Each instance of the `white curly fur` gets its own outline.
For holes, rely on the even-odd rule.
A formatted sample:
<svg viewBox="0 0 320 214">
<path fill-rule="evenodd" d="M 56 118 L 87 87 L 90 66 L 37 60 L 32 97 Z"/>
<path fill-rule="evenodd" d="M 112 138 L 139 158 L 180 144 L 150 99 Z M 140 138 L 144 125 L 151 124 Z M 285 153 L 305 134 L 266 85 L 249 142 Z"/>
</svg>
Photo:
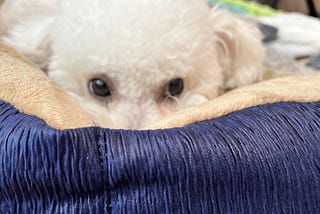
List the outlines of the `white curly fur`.
<svg viewBox="0 0 320 214">
<path fill-rule="evenodd" d="M 78 99 L 79 103 L 94 119 L 99 125 L 117 128 L 141 128 L 175 111 L 191 106 L 201 104 L 221 94 L 225 89 L 231 89 L 252 83 L 258 80 L 262 71 L 262 64 L 264 57 L 264 51 L 258 30 L 233 15 L 215 8 L 210 9 L 205 0 L 90 0 L 16 0 L 5 2 L 1 10 L 0 23 L 2 22 L 2 41 L 28 57 L 43 68 L 48 70 L 48 76 L 63 89 Z M 98 77 L 107 81 L 111 91 L 111 97 L 95 97 L 89 91 L 88 84 L 90 80 Z M 179 95 L 172 98 L 163 96 L 169 81 L 178 77 L 184 79 L 184 91 Z"/>
</svg>

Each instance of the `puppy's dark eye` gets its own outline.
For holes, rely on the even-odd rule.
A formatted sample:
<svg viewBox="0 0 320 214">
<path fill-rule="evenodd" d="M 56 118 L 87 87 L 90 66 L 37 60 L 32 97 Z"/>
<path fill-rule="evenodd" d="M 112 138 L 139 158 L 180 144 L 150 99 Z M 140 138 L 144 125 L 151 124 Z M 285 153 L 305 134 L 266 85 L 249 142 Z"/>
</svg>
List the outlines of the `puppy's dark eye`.
<svg viewBox="0 0 320 214">
<path fill-rule="evenodd" d="M 92 79 L 89 83 L 89 88 L 90 90 L 94 95 L 103 97 L 110 96 L 111 94 L 110 90 L 107 84 L 104 80 L 100 79 Z"/>
<path fill-rule="evenodd" d="M 181 94 L 184 88 L 184 84 L 183 79 L 179 78 L 175 78 L 177 79 L 173 79 L 169 82 L 168 87 L 168 91 L 171 96 L 175 96 L 180 94 L 180 92 Z"/>
</svg>

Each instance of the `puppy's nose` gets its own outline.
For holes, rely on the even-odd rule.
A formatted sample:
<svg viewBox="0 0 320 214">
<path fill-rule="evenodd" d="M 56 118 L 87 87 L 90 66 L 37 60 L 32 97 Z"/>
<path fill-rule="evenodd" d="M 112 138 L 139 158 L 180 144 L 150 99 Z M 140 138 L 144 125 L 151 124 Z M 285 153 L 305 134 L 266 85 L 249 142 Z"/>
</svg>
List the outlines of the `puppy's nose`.
<svg viewBox="0 0 320 214">
<path fill-rule="evenodd" d="M 169 111 L 161 105 L 157 103 L 156 106 L 158 110 L 158 112 L 159 112 L 162 117 L 163 115 L 163 117 L 168 115 L 169 113 Z"/>
<path fill-rule="evenodd" d="M 116 128 L 136 129 L 140 129 L 145 127 L 155 122 L 168 114 L 168 111 L 163 107 L 155 102 L 151 100 L 144 100 L 144 102 L 140 100 L 128 100 L 124 103 L 122 102 L 117 104 L 116 109 L 117 109 L 112 116 L 112 120 L 115 127 Z"/>
</svg>

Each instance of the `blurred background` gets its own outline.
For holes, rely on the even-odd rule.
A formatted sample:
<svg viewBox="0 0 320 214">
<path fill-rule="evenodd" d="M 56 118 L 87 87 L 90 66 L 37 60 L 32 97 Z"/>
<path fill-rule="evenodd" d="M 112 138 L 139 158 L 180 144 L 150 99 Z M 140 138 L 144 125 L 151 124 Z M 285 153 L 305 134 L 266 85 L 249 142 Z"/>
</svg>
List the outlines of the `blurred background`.
<svg viewBox="0 0 320 214">
<path fill-rule="evenodd" d="M 257 23 L 264 36 L 263 40 L 267 49 L 266 66 L 278 70 L 288 70 L 302 72 L 305 70 L 306 66 L 320 71 L 320 0 L 208 0 L 211 5 L 219 5 L 220 8 L 239 14 L 239 17 L 249 21 Z"/>
<path fill-rule="evenodd" d="M 306 14 L 308 14 L 314 16 L 318 15 L 319 17 L 320 9 L 320 0 L 257 0 L 257 2 L 268 5 L 276 9 L 278 9 L 290 12 L 300 12 Z M 314 13 L 315 11 L 316 13 L 316 14 Z"/>
</svg>

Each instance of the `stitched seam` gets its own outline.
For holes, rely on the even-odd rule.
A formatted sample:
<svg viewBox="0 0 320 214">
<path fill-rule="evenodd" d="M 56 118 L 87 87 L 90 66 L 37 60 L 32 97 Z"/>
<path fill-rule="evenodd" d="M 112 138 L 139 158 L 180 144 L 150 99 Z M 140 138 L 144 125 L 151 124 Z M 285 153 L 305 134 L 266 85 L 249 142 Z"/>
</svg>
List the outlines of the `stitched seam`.
<svg viewBox="0 0 320 214">
<path fill-rule="evenodd" d="M 111 198 L 110 187 L 108 181 L 108 169 L 105 169 L 105 165 L 104 162 L 106 155 L 106 149 L 105 145 L 104 145 L 101 137 L 101 133 L 98 132 L 96 128 L 94 129 L 96 140 L 98 143 L 98 149 L 100 161 L 100 168 L 102 176 L 102 181 L 106 183 L 102 185 L 104 185 L 103 188 L 103 194 L 106 199 L 106 205 L 104 209 L 104 212 L 107 213 L 112 213 Z"/>
</svg>

